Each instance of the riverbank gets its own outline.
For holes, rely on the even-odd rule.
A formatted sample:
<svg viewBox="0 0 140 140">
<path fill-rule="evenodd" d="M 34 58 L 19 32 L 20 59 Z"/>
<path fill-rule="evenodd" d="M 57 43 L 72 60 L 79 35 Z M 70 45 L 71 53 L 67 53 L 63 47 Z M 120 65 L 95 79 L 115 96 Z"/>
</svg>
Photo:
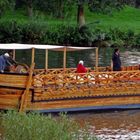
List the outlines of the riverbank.
<svg viewBox="0 0 140 140">
<path fill-rule="evenodd" d="M 90 12 L 86 7 L 85 10 L 86 25 L 79 29 L 77 25 L 76 18 L 76 10 L 72 11 L 71 16 L 68 18 L 60 19 L 49 16 L 42 13 L 36 15 L 31 19 L 24 15 L 22 10 L 12 11 L 7 11 L 5 15 L 1 17 L 0 26 L 0 43 L 13 43 L 17 42 L 29 44 L 47 44 L 60 45 L 83 46 L 95 46 L 99 47 L 114 46 L 123 46 L 134 47 L 132 46 L 139 47 L 140 45 L 140 9 L 133 8 L 128 6 L 127 5 L 124 9 L 118 12 L 112 12 L 112 15 L 94 14 L 96 13 Z"/>
<path fill-rule="evenodd" d="M 1 139 L 12 140 L 22 140 L 52 140 L 50 139 L 57 140 L 75 140 L 79 139 L 90 140 L 98 140 L 94 137 L 96 136 L 90 136 L 88 131 L 84 129 L 81 129 L 79 125 L 73 120 L 64 114 L 61 114 L 58 116 L 53 117 L 52 115 L 46 115 L 34 113 L 29 113 L 27 114 L 23 113 L 19 113 L 15 111 L 8 111 L 10 112 L 0 114 L 2 122 L 1 124 L 2 128 L 0 129 L 2 134 L 0 137 Z"/>
<path fill-rule="evenodd" d="M 93 28 L 97 27 L 103 30 L 107 31 L 111 28 L 118 28 L 123 31 L 132 30 L 136 33 L 140 33 L 140 9 L 137 9 L 133 7 L 127 6 L 125 6 L 122 10 L 118 11 L 112 11 L 111 14 L 99 14 L 92 12 L 87 8 L 89 7 L 85 7 L 85 12 L 86 24 Z M 31 19 L 27 16 L 26 15 L 22 9 L 17 10 L 10 12 L 12 11 L 7 10 L 7 11 L 1 18 L 1 22 L 4 21 L 16 21 L 16 22 L 21 24 L 25 24 L 29 22 L 33 22 L 37 23 L 38 21 L 38 24 L 44 26 L 42 25 L 50 26 L 54 27 L 58 25 L 59 26 L 66 25 L 75 26 L 77 25 L 76 14 L 77 7 L 75 7 L 73 11 L 72 10 L 70 16 L 62 19 L 51 16 L 40 11 L 34 13 L 34 15 Z"/>
</svg>

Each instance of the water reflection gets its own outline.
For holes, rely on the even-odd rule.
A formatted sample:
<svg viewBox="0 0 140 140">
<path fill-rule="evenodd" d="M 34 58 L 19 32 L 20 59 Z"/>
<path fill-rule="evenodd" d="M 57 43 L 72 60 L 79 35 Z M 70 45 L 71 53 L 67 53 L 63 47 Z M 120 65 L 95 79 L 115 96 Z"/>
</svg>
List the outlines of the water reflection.
<svg viewBox="0 0 140 140">
<path fill-rule="evenodd" d="M 105 113 L 107 112 L 97 113 L 93 113 L 93 112 L 81 114 L 71 115 L 71 117 L 75 119 L 78 123 L 80 123 L 83 128 L 85 124 L 89 124 L 89 131 L 90 131 L 92 135 L 93 133 L 97 135 L 96 136 L 102 140 L 140 140 L 140 120 L 139 122 L 140 116 L 140 110 L 131 110 L 127 111 L 119 111 L 111 112 Z"/>
<path fill-rule="evenodd" d="M 135 65 L 140 64 L 140 52 L 139 51 L 134 49 L 135 50 L 127 51 L 123 52 L 122 54 L 123 58 L 122 56 L 122 61 L 124 65 Z"/>
<path fill-rule="evenodd" d="M 95 59 L 95 49 L 91 49 L 93 50 L 79 51 L 71 52 L 67 52 L 67 67 L 76 67 L 79 61 L 80 60 L 84 60 L 86 68 L 87 67 L 94 67 L 95 65 L 96 60 Z M 132 65 L 136 65 L 140 64 L 140 49 L 137 48 L 133 49 L 124 48 L 120 48 L 120 53 L 121 57 L 122 65 L 127 66 Z M 47 67 L 52 68 L 62 68 L 63 66 L 63 52 L 49 51 L 48 64 L 49 66 Z M 111 62 L 112 54 L 114 49 L 112 48 L 99 48 L 99 66 L 109 66 Z M 16 60 L 22 63 L 27 63 L 29 66 L 31 62 L 31 50 L 18 50 L 16 53 Z M 36 50 L 35 52 L 35 56 L 36 68 L 44 68 L 45 66 L 45 51 L 43 50 Z"/>
</svg>

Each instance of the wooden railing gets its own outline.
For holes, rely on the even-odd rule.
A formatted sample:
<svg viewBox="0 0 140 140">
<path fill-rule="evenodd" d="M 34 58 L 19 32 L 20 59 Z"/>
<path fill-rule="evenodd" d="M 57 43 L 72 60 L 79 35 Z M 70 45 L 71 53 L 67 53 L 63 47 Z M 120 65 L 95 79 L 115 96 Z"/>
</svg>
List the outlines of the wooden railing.
<svg viewBox="0 0 140 140">
<path fill-rule="evenodd" d="M 34 72 L 36 74 L 42 74 L 40 73 L 45 74 L 52 74 L 67 73 L 76 73 L 76 68 L 66 68 L 65 70 L 62 68 L 54 68 L 52 69 L 46 69 L 48 70 L 42 69 L 35 69 Z M 140 70 L 140 66 L 138 65 L 134 66 L 122 66 L 122 71 L 127 71 Z M 113 69 L 109 66 L 105 66 L 107 67 L 99 67 L 97 68 L 99 72 L 113 71 L 111 70 Z M 87 67 L 88 72 L 96 71 L 95 68 L 95 67 L 90 68 L 92 67 Z"/>
<path fill-rule="evenodd" d="M 59 70 L 59 73 L 53 72 L 55 73 L 42 74 L 34 76 L 34 80 L 33 84 L 35 92 L 38 93 L 44 93 L 42 98 L 48 99 L 55 98 L 75 97 L 90 96 L 102 96 L 118 94 L 140 94 L 140 71 L 138 70 L 128 71 L 112 72 L 114 71 L 106 72 L 96 72 L 92 71 L 85 74 L 71 73 L 61 73 Z"/>
</svg>

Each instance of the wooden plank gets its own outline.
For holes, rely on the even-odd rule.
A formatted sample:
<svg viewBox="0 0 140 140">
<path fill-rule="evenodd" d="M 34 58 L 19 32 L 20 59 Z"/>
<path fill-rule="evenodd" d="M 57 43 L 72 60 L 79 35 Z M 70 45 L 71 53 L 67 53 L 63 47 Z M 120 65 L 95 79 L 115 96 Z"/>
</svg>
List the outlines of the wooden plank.
<svg viewBox="0 0 140 140">
<path fill-rule="evenodd" d="M 34 102 L 29 104 L 28 106 L 28 110 L 40 110 L 55 109 L 70 108 L 85 107 L 89 107 L 106 106 L 120 105 L 124 104 L 122 105 L 135 104 L 140 104 L 140 96 L 135 96 L 137 97 L 120 97 L 114 98 L 110 97 L 106 98 L 90 99 L 72 100 L 67 100 L 51 102 Z"/>
<path fill-rule="evenodd" d="M 27 82 L 27 77 L 29 76 L 25 75 L 20 75 L 16 74 L 18 75 L 14 74 L 0 74 L 0 86 L 15 87 L 25 88 L 25 86 Z"/>
<path fill-rule="evenodd" d="M 32 81 L 33 71 L 35 64 L 36 63 L 32 63 L 30 68 L 29 77 L 27 82 L 26 89 L 23 94 L 21 98 L 20 109 L 19 107 L 19 112 L 23 112 L 26 107 L 26 99 L 28 95 L 31 85 Z"/>
</svg>

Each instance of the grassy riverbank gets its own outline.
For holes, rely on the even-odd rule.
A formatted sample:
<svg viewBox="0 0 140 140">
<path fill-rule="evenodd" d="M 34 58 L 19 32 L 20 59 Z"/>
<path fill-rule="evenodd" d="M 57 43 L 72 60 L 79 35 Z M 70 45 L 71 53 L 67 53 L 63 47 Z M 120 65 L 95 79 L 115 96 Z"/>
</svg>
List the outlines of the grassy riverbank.
<svg viewBox="0 0 140 140">
<path fill-rule="evenodd" d="M 108 30 L 110 28 L 118 28 L 123 31 L 126 30 L 132 30 L 138 33 L 140 33 L 140 9 L 138 9 L 131 7 L 126 6 L 124 9 L 118 12 L 113 12 L 112 15 L 93 14 L 88 12 L 87 15 L 87 21 L 89 21 L 89 23 L 93 21 L 95 22 L 97 21 L 99 22 L 98 27 L 104 29 L 104 30 Z"/>
<path fill-rule="evenodd" d="M 6 113 L 1 113 L 2 124 L 1 124 L 3 132 L 2 131 L 3 134 L 1 138 L 3 139 L 10 140 L 55 140 L 76 140 L 81 138 L 84 140 L 96 140 L 98 139 L 93 136 L 91 136 L 87 130 L 82 130 L 78 124 L 73 120 L 72 120 L 67 116 L 63 114 L 60 114 L 60 116 L 54 117 L 50 115 L 44 115 L 32 113 L 26 114 L 24 113 L 12 112 L 11 111 Z"/>
<path fill-rule="evenodd" d="M 120 11 L 113 11 L 111 15 L 106 15 L 94 13 L 89 11 L 89 9 L 85 6 L 85 13 L 86 25 L 79 29 L 76 22 L 76 7 L 71 13 L 69 17 L 63 18 L 55 18 L 44 13 L 40 11 L 34 11 L 34 16 L 31 18 L 27 17 L 24 10 L 7 11 L 5 15 L 1 17 L 0 24 L 0 43 L 13 43 L 18 42 L 26 44 L 44 44 L 61 45 L 82 46 L 91 46 L 104 47 L 113 46 L 122 47 L 120 46 L 129 47 L 140 47 L 140 10 L 132 7 L 127 6 Z"/>
<path fill-rule="evenodd" d="M 104 30 L 107 30 L 111 28 L 118 28 L 123 31 L 126 30 L 132 30 L 136 32 L 136 33 L 140 33 L 140 9 L 132 8 L 134 7 L 125 6 L 123 10 L 116 12 L 115 10 L 111 15 L 97 14 L 89 11 L 89 10 L 86 6 L 85 9 L 85 17 L 86 23 L 90 26 L 94 28 L 96 27 L 100 28 Z M 45 14 L 40 11 L 35 11 L 32 20 L 32 22 L 39 22 L 39 24 L 51 26 L 62 25 L 76 25 L 76 14 L 77 12 L 75 8 L 68 17 L 63 19 L 54 18 Z M 3 17 L 2 15 L 1 21 L 5 20 L 7 21 L 14 20 L 18 22 L 19 23 L 23 24 L 31 21 L 22 10 L 17 10 L 17 11 L 10 12 L 12 11 L 7 11 L 5 15 Z"/>
</svg>

